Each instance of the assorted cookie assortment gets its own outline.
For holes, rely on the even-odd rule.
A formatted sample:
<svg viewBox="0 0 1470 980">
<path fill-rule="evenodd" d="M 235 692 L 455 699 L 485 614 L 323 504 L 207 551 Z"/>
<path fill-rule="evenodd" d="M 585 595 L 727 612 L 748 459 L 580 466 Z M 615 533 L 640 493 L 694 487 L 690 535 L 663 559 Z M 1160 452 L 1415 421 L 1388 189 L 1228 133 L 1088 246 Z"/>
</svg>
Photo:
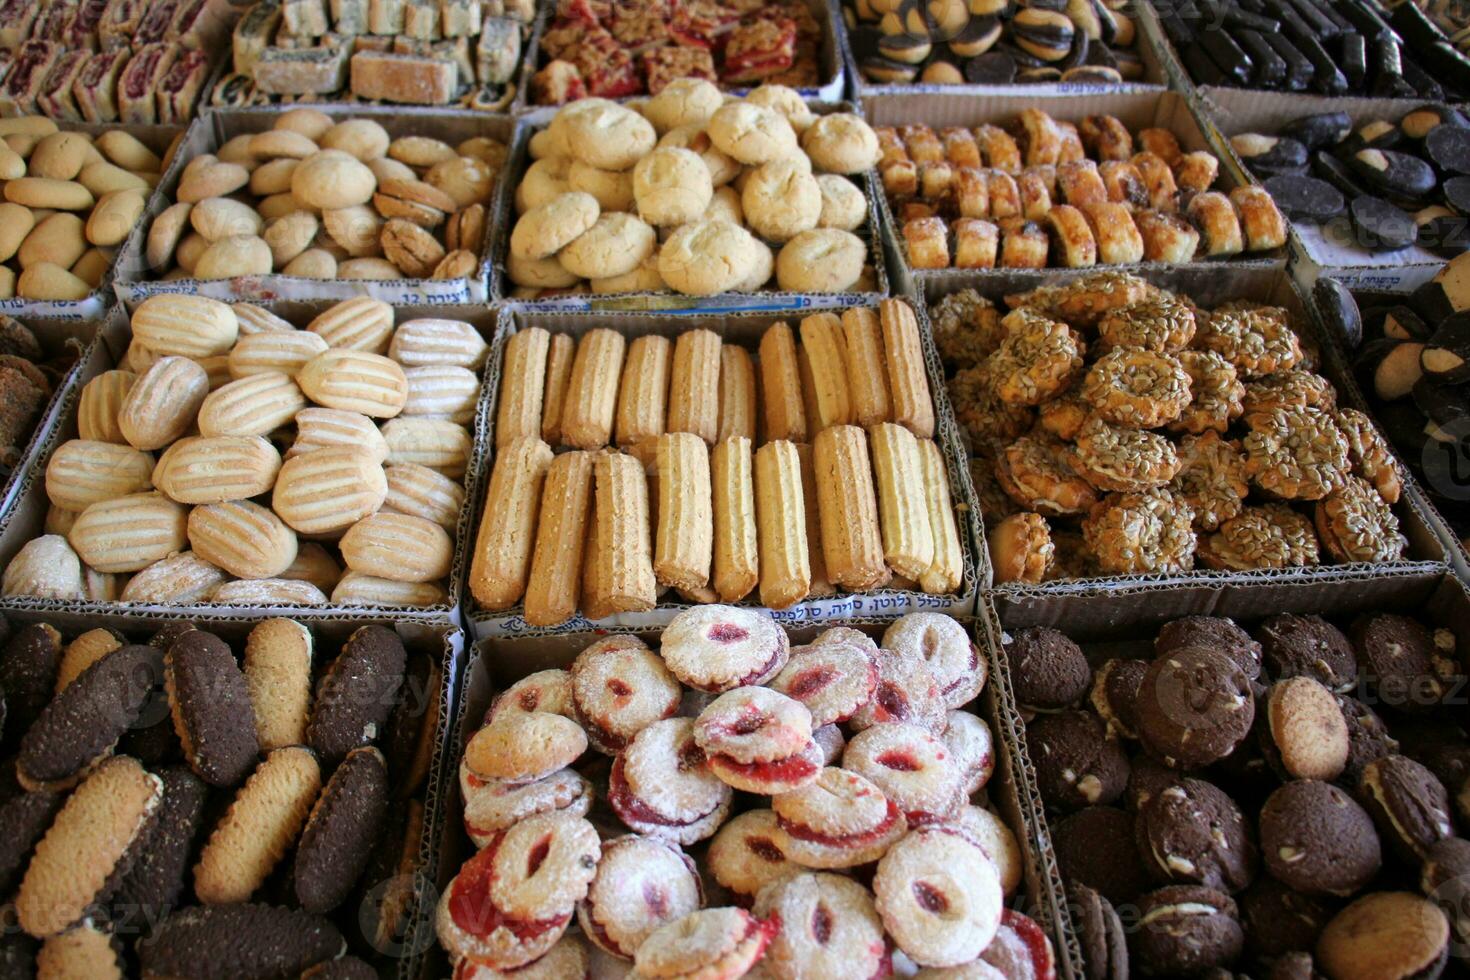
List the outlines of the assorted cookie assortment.
<svg viewBox="0 0 1470 980">
<path fill-rule="evenodd" d="M 1368 612 L 1336 622 L 1317 615 L 1277 614 L 1246 629 L 1227 618 L 1194 616 L 1169 622 L 1142 651 L 1137 641 L 1085 649 L 1054 628 L 1034 627 L 1011 632 L 1004 647 L 1017 699 L 1027 719 L 1025 737 L 1047 810 L 1051 837 L 1090 977 L 1236 975 L 1364 980 L 1371 976 L 1440 976 L 1449 957 L 1462 958 L 1467 935 L 1461 901 L 1470 848 L 1455 832 L 1465 825 L 1467 737 L 1448 707 L 1464 683 L 1462 653 L 1451 630 L 1399 613 Z"/>
<path fill-rule="evenodd" d="M 905 258 L 912 270 L 1067 267 L 1223 260 L 1242 254 L 1270 252 L 1285 244 L 1288 224 L 1269 194 L 1254 185 L 1215 191 L 1220 161 L 1207 150 L 1184 151 L 1174 133 L 1162 128 L 1144 128 L 1135 135 L 1114 115 L 1090 115 L 1075 123 L 1055 119 L 1041 108 L 1023 109 L 1008 128 L 996 124 L 935 129 L 922 123 L 876 129 L 881 155 L 879 169 Z"/>
<path fill-rule="evenodd" d="M 1022 855 L 1012 831 L 983 801 L 995 761 L 989 725 L 963 707 L 980 695 L 989 666 L 960 623 L 936 613 L 910 614 L 891 623 L 880 637 L 838 626 L 793 649 L 784 629 L 765 612 L 711 605 L 679 613 L 663 631 L 656 652 L 635 635 L 606 635 L 582 650 L 568 668 L 534 672 L 499 693 L 480 724 L 468 718 L 458 773 L 465 831 L 477 849 L 441 894 L 436 920 L 438 938 L 459 976 L 518 972 L 539 976 L 772 977 L 920 975 L 1055 976 L 1050 940 L 1032 919 L 1002 907 L 1022 879 Z"/>
<path fill-rule="evenodd" d="M 473 445 L 472 432 L 488 345 L 470 323 L 425 317 L 398 323 L 391 305 L 365 297 L 343 301 L 322 311 L 300 329 L 259 306 L 167 293 L 143 301 L 132 314 L 132 340 L 122 364 L 87 381 L 76 404 L 77 438 L 61 442 L 44 465 L 45 491 L 50 503 L 42 535 L 24 546 L 5 569 L 3 594 L 64 600 L 181 605 L 203 602 L 243 606 L 302 604 L 426 606 L 444 603 Z"/>
<path fill-rule="evenodd" d="M 1339 404 L 1331 383 L 1314 371 L 1318 353 L 1299 336 L 1286 309 L 1238 299 L 1209 309 L 1122 272 L 1106 272 L 1004 298 L 1004 310 L 969 289 L 945 297 L 932 310 L 936 344 L 950 372 L 950 399 L 975 453 L 971 466 L 997 582 L 1037 583 L 1057 579 L 1211 570 L 1246 571 L 1331 563 L 1390 562 L 1404 559 L 1408 545 L 1393 509 L 1403 490 L 1398 466 L 1386 441 L 1363 412 Z"/>
<path fill-rule="evenodd" d="M 495 426 L 496 453 L 469 570 L 469 591 L 479 609 L 495 612 L 519 606 L 528 625 L 555 626 L 580 611 L 588 620 L 652 609 L 661 601 L 734 603 L 749 597 L 778 610 L 809 599 L 887 587 L 940 595 L 956 592 L 963 583 L 964 555 L 945 453 L 935 440 L 936 426 L 917 319 L 904 301 L 887 299 L 880 307 L 814 314 L 793 327 L 780 321 L 765 329 L 755 354 L 707 329 L 632 338 L 602 327 L 574 338 L 535 327 L 519 329 L 505 345 Z"/>
<path fill-rule="evenodd" d="M 428 136 L 391 137 L 381 124 L 369 118 L 341 119 L 307 107 L 280 113 L 270 130 L 236 135 L 212 152 L 190 158 L 165 198 L 173 202 L 152 220 L 145 240 L 145 277 L 161 280 L 216 280 L 275 274 L 312 279 L 396 280 L 474 278 L 478 273 L 493 192 L 507 153 L 504 143 L 478 135 L 453 146 Z"/>
<path fill-rule="evenodd" d="M 313 631 L 290 619 L 267 619 L 251 628 L 238 654 L 220 637 L 189 622 L 170 622 L 142 643 L 103 627 L 68 638 L 44 622 L 7 628 L 0 677 L 7 712 L 0 814 L 8 831 L 0 855 L 0 885 L 13 902 L 0 957 L 15 976 L 215 976 L 224 957 L 236 976 L 313 976 L 313 966 L 350 978 L 375 975 L 363 961 L 401 941 L 422 847 L 424 790 L 435 743 L 443 686 L 439 651 L 409 654 L 395 631 L 377 625 L 357 628 L 332 658 L 315 649 Z"/>
<path fill-rule="evenodd" d="M 0 416 L 0 473 L 8 477 L 21 462 L 24 451 L 36 434 L 37 423 L 59 386 L 75 364 L 80 353 L 79 344 L 67 343 L 60 354 L 49 355 L 32 330 L 24 324 L 8 316 L 0 315 Z"/>
<path fill-rule="evenodd" d="M 589 97 L 564 108 L 530 139 L 531 162 L 514 191 L 517 217 L 509 238 L 506 272 L 518 295 L 531 298 L 574 292 L 612 293 L 668 291 L 694 296 L 757 291 L 772 283 L 781 290 L 806 293 L 875 291 L 876 281 L 867 244 L 869 205 L 863 182 L 878 159 L 879 145 L 871 126 L 852 113 L 815 114 L 794 89 L 768 83 L 741 100 L 728 100 L 711 81 L 688 79 L 674 82 L 646 102 L 632 107 Z"/>
</svg>

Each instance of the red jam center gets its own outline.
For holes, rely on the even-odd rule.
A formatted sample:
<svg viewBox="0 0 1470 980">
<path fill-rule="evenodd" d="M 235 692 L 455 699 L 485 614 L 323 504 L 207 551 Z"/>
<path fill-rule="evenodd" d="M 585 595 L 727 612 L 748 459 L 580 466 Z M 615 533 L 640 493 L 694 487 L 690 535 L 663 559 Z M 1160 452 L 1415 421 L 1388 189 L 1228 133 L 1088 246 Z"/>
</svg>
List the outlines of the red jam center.
<svg viewBox="0 0 1470 980">
<path fill-rule="evenodd" d="M 724 623 L 718 623 L 709 629 L 707 634 L 708 638 L 716 642 L 725 643 L 733 643 L 743 641 L 749 637 L 749 632 L 743 628 L 732 624 Z"/>
<path fill-rule="evenodd" d="M 501 833 L 467 863 L 453 882 L 449 902 L 450 915 L 456 926 L 475 937 L 485 937 L 502 928 L 511 932 L 519 941 L 526 942 L 566 923 L 570 915 L 544 920 L 520 920 L 505 916 L 492 902 L 491 889 L 495 877 L 494 860 L 505 835 Z"/>
<path fill-rule="evenodd" d="M 1055 976 L 1050 947 L 1045 935 L 1037 923 L 1029 917 L 1006 908 L 1002 913 L 1001 928 L 1010 928 L 1024 944 L 1030 956 L 1034 969 L 1034 975 L 1041 980 L 1046 980 Z"/>
<path fill-rule="evenodd" d="M 534 876 L 540 868 L 549 854 L 551 839 L 549 834 L 538 841 L 533 847 L 528 855 L 527 862 L 527 878 Z"/>
<path fill-rule="evenodd" d="M 787 782 L 804 780 L 818 771 L 818 765 L 800 753 L 786 758 L 772 761 L 749 763 L 740 763 L 728 756 L 722 754 L 717 756 L 719 766 L 729 772 L 738 773 L 750 780 L 764 782 L 774 781 Z"/>
<path fill-rule="evenodd" d="M 700 814 L 687 823 L 673 820 L 653 809 L 635 795 L 628 784 L 624 773 L 623 758 L 620 756 L 614 761 L 609 779 L 608 802 L 620 818 L 629 823 L 642 823 L 674 827 L 686 826 L 704 818 L 708 813 Z"/>
<path fill-rule="evenodd" d="M 881 765 L 892 770 L 908 772 L 920 771 L 922 764 L 911 752 L 904 750 L 890 750 L 879 755 L 876 760 Z"/>
<path fill-rule="evenodd" d="M 606 686 L 611 693 L 616 697 L 621 699 L 629 697 L 634 693 L 632 687 L 620 679 L 613 678 L 606 681 Z"/>
<path fill-rule="evenodd" d="M 765 837 L 751 837 L 746 839 L 746 846 L 756 857 L 773 864 L 783 863 L 786 859 L 784 854 L 774 842 Z"/>
<path fill-rule="evenodd" d="M 874 697 L 880 709 L 885 713 L 887 718 L 902 720 L 908 719 L 908 708 L 907 697 L 901 689 L 890 682 L 880 682 Z"/>
<path fill-rule="evenodd" d="M 836 671 L 829 666 L 809 668 L 798 672 L 789 687 L 790 696 L 799 700 L 804 700 L 830 685 L 837 675 Z"/>
<path fill-rule="evenodd" d="M 524 711 L 529 712 L 535 711 L 539 705 L 540 701 L 540 692 L 536 690 L 526 690 L 521 693 L 518 700 L 520 706 Z"/>
<path fill-rule="evenodd" d="M 941 892 L 923 881 L 915 881 L 911 887 L 917 904 L 926 911 L 935 914 L 941 914 L 948 910 L 949 902 Z"/>
<path fill-rule="evenodd" d="M 811 932 L 813 938 L 819 945 L 827 945 L 831 938 L 832 926 L 832 916 L 830 910 L 824 905 L 819 903 L 812 913 Z"/>
<path fill-rule="evenodd" d="M 876 826 L 869 830 L 843 835 L 828 835 L 804 825 L 792 823 L 783 817 L 778 817 L 778 822 L 790 837 L 822 845 L 843 848 L 859 848 L 880 839 L 889 832 L 899 818 L 900 812 L 896 804 L 890 799 L 884 816 Z"/>
</svg>

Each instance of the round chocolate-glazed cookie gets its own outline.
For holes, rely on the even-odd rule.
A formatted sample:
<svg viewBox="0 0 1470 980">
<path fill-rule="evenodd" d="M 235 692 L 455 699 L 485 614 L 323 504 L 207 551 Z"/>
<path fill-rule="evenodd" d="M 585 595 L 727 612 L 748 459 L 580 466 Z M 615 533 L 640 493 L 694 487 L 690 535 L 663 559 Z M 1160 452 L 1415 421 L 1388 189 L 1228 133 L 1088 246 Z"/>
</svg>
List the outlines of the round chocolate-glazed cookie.
<svg viewBox="0 0 1470 980">
<path fill-rule="evenodd" d="M 1388 613 L 1380 613 L 1358 618 L 1351 627 L 1353 645 L 1361 673 L 1370 690 L 1375 692 L 1382 703 L 1404 713 L 1421 714 L 1433 711 L 1444 697 L 1444 684 L 1434 668 L 1437 651 L 1431 634 L 1421 623 L 1409 617 Z"/>
<path fill-rule="evenodd" d="M 1161 657 L 1176 651 L 1192 647 L 1202 647 L 1225 655 L 1235 662 L 1251 680 L 1260 675 L 1262 660 L 1262 646 L 1229 617 L 1187 616 L 1167 623 L 1161 629 L 1155 641 L 1155 657 Z"/>
<path fill-rule="evenodd" d="M 1172 885 L 1146 894 L 1138 902 L 1138 928 L 1133 934 L 1130 948 L 1133 960 L 1145 975 L 1180 976 L 1197 974 L 1233 963 L 1240 955 L 1243 945 L 1243 935 L 1235 902 L 1222 892 L 1196 885 Z"/>
<path fill-rule="evenodd" d="M 1066 886 L 1069 908 L 1082 951 L 1084 980 L 1127 980 L 1129 959 L 1125 933 L 1120 918 L 1108 899 L 1095 890 L 1080 882 L 1072 881 Z"/>
<path fill-rule="evenodd" d="M 1141 685 L 1137 708 L 1139 737 L 1145 748 L 1172 768 L 1193 769 L 1206 766 L 1228 756 L 1250 732 L 1255 712 L 1251 681 L 1237 663 L 1226 655 L 1196 646 L 1175 651 L 1158 658 L 1148 668 Z"/>
<path fill-rule="evenodd" d="M 1137 737 L 1137 701 L 1144 674 L 1148 668 L 1147 660 L 1129 659 L 1109 659 L 1095 672 L 1090 697 L 1090 704 L 1107 726 L 1109 733 L 1119 737 L 1132 739 Z"/>
<path fill-rule="evenodd" d="M 1256 875 L 1257 853 L 1251 830 L 1235 801 L 1215 786 L 1201 779 L 1186 778 L 1150 797 L 1138 810 L 1134 826 L 1138 851 L 1150 873 L 1160 882 L 1201 885 L 1231 894 L 1247 888 Z"/>
<path fill-rule="evenodd" d="M 1010 665 L 1012 681 L 1018 703 L 1023 710 L 1041 712 L 1062 710 L 1075 704 L 1087 694 L 1092 677 L 1090 668 L 1080 647 L 1059 631 L 1043 627 L 1019 630 L 1004 648 Z"/>
<path fill-rule="evenodd" d="M 1368 764 L 1362 772 L 1358 786 L 1358 796 L 1378 827 L 1380 834 L 1399 858 L 1411 866 L 1420 862 L 1431 845 L 1454 835 L 1450 801 L 1445 788 L 1428 768 L 1402 755 L 1389 755 Z"/>
<path fill-rule="evenodd" d="M 1125 811 L 1109 806 L 1086 807 L 1052 824 L 1052 839 L 1062 877 L 1096 890 L 1113 903 L 1128 904 L 1154 885 L 1134 844 L 1134 817 Z"/>
<path fill-rule="evenodd" d="M 1269 875 L 1261 875 L 1237 900 L 1246 937 L 1246 951 L 1249 957 L 1260 962 L 1270 961 L 1291 952 L 1310 952 L 1315 946 L 1318 937 L 1332 915 L 1333 907 L 1321 898 L 1307 895 L 1294 890 Z"/>
<path fill-rule="evenodd" d="M 1128 761 L 1118 740 L 1108 736 L 1104 725 L 1092 713 L 1073 710 L 1039 717 L 1026 729 L 1029 752 L 1037 769 L 1039 786 L 1044 801 L 1048 806 L 1061 811 L 1072 811 L 1086 806 L 1105 805 L 1117 800 L 1127 786 L 1129 770 Z"/>
<path fill-rule="evenodd" d="M 1371 817 L 1347 792 L 1332 784 L 1311 780 L 1301 780 L 1286 784 L 1272 793 L 1262 808 L 1259 825 L 1261 850 L 1268 872 L 1287 886 L 1309 895 L 1349 896 L 1364 887 L 1378 873 L 1382 860 L 1380 842 Z"/>
<path fill-rule="evenodd" d="M 1332 624 L 1317 615 L 1282 614 L 1266 619 L 1255 632 L 1260 641 L 1266 671 L 1275 680 L 1298 676 L 1312 677 L 1335 693 L 1347 692 L 1355 686 L 1357 678 L 1357 662 L 1350 641 Z"/>
</svg>

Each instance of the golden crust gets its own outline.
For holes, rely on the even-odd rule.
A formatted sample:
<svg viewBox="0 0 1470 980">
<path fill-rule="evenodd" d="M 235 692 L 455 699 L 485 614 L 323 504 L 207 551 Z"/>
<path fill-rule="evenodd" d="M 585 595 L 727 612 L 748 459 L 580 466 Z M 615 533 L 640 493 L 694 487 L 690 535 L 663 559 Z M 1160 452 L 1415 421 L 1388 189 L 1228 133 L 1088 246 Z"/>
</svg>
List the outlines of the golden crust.
<svg viewBox="0 0 1470 980">
<path fill-rule="evenodd" d="M 1387 503 L 1394 504 L 1400 499 L 1402 486 L 1398 464 L 1387 442 L 1363 412 L 1346 407 L 1337 413 L 1336 420 L 1347 441 L 1353 472 L 1367 481 Z"/>
<path fill-rule="evenodd" d="M 1269 375 L 1246 385 L 1243 405 L 1246 413 L 1250 414 L 1275 408 L 1308 406 L 1331 410 L 1336 406 L 1336 394 L 1332 384 L 1322 376 L 1305 370 L 1294 368 Z"/>
<path fill-rule="evenodd" d="M 1196 434 L 1212 430 L 1223 434 L 1233 421 L 1243 414 L 1244 385 L 1239 381 L 1235 367 L 1221 355 L 1212 351 L 1181 351 L 1178 356 L 1181 365 L 1191 378 L 1191 404 L 1168 426 L 1171 432 Z"/>
<path fill-rule="evenodd" d="M 1310 521 L 1283 503 L 1246 507 L 1241 514 L 1223 523 L 1217 533 L 1200 539 L 1199 561 L 1215 570 L 1243 571 L 1311 565 L 1319 562 L 1318 541 Z"/>
<path fill-rule="evenodd" d="M 1331 557 L 1340 562 L 1390 562 L 1402 559 L 1408 543 L 1399 530 L 1399 523 L 1390 506 L 1368 482 L 1353 475 L 1315 506 L 1315 525 L 1322 543 Z"/>
<path fill-rule="evenodd" d="M 1242 441 L 1247 458 L 1247 474 L 1258 487 L 1280 499 L 1319 500 L 1342 483 L 1350 470 L 1347 440 L 1330 414 L 1319 409 L 1307 407 L 1276 408 L 1247 416 L 1246 421 L 1251 430 Z"/>
<path fill-rule="evenodd" d="M 1292 368 L 1302 359 L 1302 349 L 1284 309 L 1241 301 L 1235 301 L 1218 307 L 1210 313 L 1206 325 L 1196 337 L 1196 346 L 1219 353 L 1232 363 L 1246 378 L 1256 378 Z"/>
<path fill-rule="evenodd" d="M 1196 539 L 1192 526 L 1193 512 L 1189 505 L 1165 489 L 1152 489 L 1140 492 L 1110 495 L 1097 505 L 1082 525 L 1084 538 L 1101 568 L 1110 574 L 1137 574 L 1193 570 Z"/>
<path fill-rule="evenodd" d="M 990 455 L 975 455 L 970 458 L 969 465 L 972 482 L 980 508 L 981 517 L 987 528 L 1018 512 L 1018 507 L 1001 486 L 996 476 L 996 459 Z"/>
<path fill-rule="evenodd" d="M 1058 319 L 1079 327 L 1093 327 L 1109 312 L 1139 303 L 1154 293 L 1154 287 L 1138 277 L 1126 272 L 1111 270 L 1092 274 L 1058 285 L 1039 287 L 1026 293 L 1006 296 L 1006 303 L 1011 309 L 1028 308 L 1052 319 Z"/>
<path fill-rule="evenodd" d="M 1188 347 L 1196 333 L 1196 318 L 1191 307 L 1170 294 L 1163 293 L 1107 314 L 1098 323 L 1100 349 L 1107 350 L 1117 347 L 1137 347 L 1160 352 L 1176 352 Z"/>
<path fill-rule="evenodd" d="M 1086 513 L 1096 502 L 1097 496 L 1092 486 L 1074 471 L 1068 462 L 1062 444 L 1028 436 L 1016 440 L 1006 447 L 996 461 L 995 475 L 1004 491 L 1024 508 L 1038 511 L 1051 516 Z"/>
<path fill-rule="evenodd" d="M 1111 425 L 1095 417 L 1088 420 L 1078 432 L 1074 451 L 1069 455 L 1069 460 L 1076 471 L 1098 489 L 1115 492 L 1134 492 L 1163 486 L 1173 479 L 1180 465 L 1174 446 L 1168 439 L 1155 433 Z"/>
<path fill-rule="evenodd" d="M 1010 404 L 1032 406 L 1040 404 L 1065 391 L 1083 367 L 1083 348 L 1074 332 L 1064 323 L 1027 311 L 1013 311 L 1002 320 L 1007 333 L 999 348 L 986 362 L 999 397 Z"/>
<path fill-rule="evenodd" d="M 990 301 L 982 297 L 974 289 L 966 289 L 945 297 L 932 309 L 930 317 L 936 345 L 945 364 L 951 368 L 964 369 L 980 363 L 999 347 L 1004 337 L 1000 312 Z"/>
<path fill-rule="evenodd" d="M 1032 512 L 1021 512 L 1005 519 L 988 532 L 987 536 L 996 582 L 1043 582 L 1055 558 L 1055 549 L 1046 520 L 1040 515 Z"/>
<path fill-rule="evenodd" d="M 1029 431 L 1034 421 L 1034 411 L 1026 407 L 1007 403 L 998 396 L 988 362 L 959 372 L 948 383 L 948 391 L 957 420 L 964 428 L 977 448 L 996 441 L 1009 441 Z"/>
<path fill-rule="evenodd" d="M 1058 438 L 1069 442 L 1075 439 L 1079 431 L 1091 416 L 1090 406 L 1083 400 L 1079 391 L 1073 390 L 1040 406 L 1038 410 L 1038 422 L 1042 429 Z"/>
<path fill-rule="evenodd" d="M 1191 402 L 1191 378 L 1174 355 L 1132 347 L 1119 347 L 1107 353 L 1089 369 L 1081 390 L 1082 397 L 1102 419 L 1115 425 L 1146 429 L 1158 427 L 1177 418 Z"/>
<path fill-rule="evenodd" d="M 1197 436 L 1185 436 L 1179 443 L 1178 450 L 1181 466 L 1170 487 L 1176 496 L 1190 504 L 1195 513 L 1195 526 L 1202 531 L 1214 531 L 1225 521 L 1238 515 L 1249 492 L 1249 482 L 1246 476 L 1245 461 L 1236 443 L 1222 439 L 1216 431 L 1207 431 Z"/>
</svg>

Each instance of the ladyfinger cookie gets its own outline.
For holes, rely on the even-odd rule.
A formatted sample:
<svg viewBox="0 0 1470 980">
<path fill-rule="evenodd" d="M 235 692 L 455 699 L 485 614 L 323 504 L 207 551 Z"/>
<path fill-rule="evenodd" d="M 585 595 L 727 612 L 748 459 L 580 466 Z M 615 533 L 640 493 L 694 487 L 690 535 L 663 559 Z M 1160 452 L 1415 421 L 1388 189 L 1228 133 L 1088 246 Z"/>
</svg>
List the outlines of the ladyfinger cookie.
<svg viewBox="0 0 1470 980">
<path fill-rule="evenodd" d="M 709 444 L 716 440 L 719 427 L 719 383 L 722 341 L 718 334 L 703 328 L 682 333 L 675 342 L 670 379 L 667 431 L 693 433 Z"/>
<path fill-rule="evenodd" d="M 697 435 L 685 432 L 670 432 L 658 438 L 657 459 L 659 490 L 658 518 L 654 552 L 654 571 L 659 584 L 679 589 L 699 589 L 708 586 L 712 557 L 713 533 L 709 459 L 709 448 Z"/>
<path fill-rule="evenodd" d="M 594 329 L 585 334 L 578 345 L 562 406 L 561 419 L 562 443 L 579 449 L 597 449 L 607 445 L 612 434 L 618 389 L 626 344 L 622 335 L 608 329 Z"/>
<path fill-rule="evenodd" d="M 909 430 L 893 423 L 880 423 L 869 430 L 873 468 L 876 475 L 881 533 L 885 560 L 896 573 L 915 581 L 933 565 L 934 545 L 926 500 L 923 470 L 918 442 Z"/>
<path fill-rule="evenodd" d="M 933 563 L 918 578 L 918 584 L 923 591 L 933 594 L 947 594 L 955 591 L 961 586 L 963 575 L 963 560 L 955 514 L 951 499 L 947 469 L 941 450 L 933 440 L 918 440 L 923 475 L 925 504 L 928 514 L 934 546 Z"/>
<path fill-rule="evenodd" d="M 674 345 L 668 338 L 657 335 L 645 335 L 634 339 L 629 345 L 621 379 L 616 418 L 616 444 L 625 447 L 661 436 L 665 431 L 672 357 Z"/>
<path fill-rule="evenodd" d="M 722 345 L 719 386 L 719 419 L 718 442 L 733 438 L 743 438 L 753 441 L 757 438 L 757 397 L 755 371 L 749 352 L 743 348 L 732 344 Z"/>
<path fill-rule="evenodd" d="M 821 522 L 823 551 L 829 576 L 833 583 L 855 591 L 871 589 L 885 581 L 887 577 L 867 440 L 863 430 L 852 426 L 836 426 L 819 432 L 812 446 Z"/>
<path fill-rule="evenodd" d="M 537 326 L 515 332 L 506 343 L 501 377 L 496 424 L 496 446 L 502 448 L 517 440 L 528 438 L 538 438 L 540 434 L 545 375 L 550 336 L 546 330 Z"/>
<path fill-rule="evenodd" d="M 800 462 L 806 524 L 808 560 L 811 571 L 811 584 L 807 595 L 813 597 L 833 596 L 837 591 L 827 574 L 825 557 L 822 548 L 821 522 L 819 499 L 812 448 L 810 443 L 797 443 L 796 448 Z"/>
<path fill-rule="evenodd" d="M 544 476 L 553 459 L 550 447 L 538 439 L 522 439 L 508 445 L 501 452 L 493 469 L 473 555 L 470 576 L 470 589 L 477 602 L 487 610 L 508 609 L 521 599 L 527 584 Z"/>
<path fill-rule="evenodd" d="M 582 571 L 593 486 L 593 454 L 581 450 L 557 455 L 548 468 L 542 489 L 540 511 L 528 585 L 525 594 L 525 619 L 530 625 L 547 626 L 559 624 L 575 615 L 581 596 Z"/>
<path fill-rule="evenodd" d="M 774 440 L 761 447 L 754 455 L 754 470 L 758 529 L 761 603 L 773 609 L 785 608 L 805 598 L 810 589 L 811 575 L 806 534 L 805 505 L 801 479 L 801 467 L 795 444 L 785 440 Z"/>
<path fill-rule="evenodd" d="M 865 427 L 889 420 L 891 412 L 882 331 L 878 312 L 868 307 L 854 307 L 845 311 L 841 318 L 849 395 L 852 405 L 852 422 Z"/>
<path fill-rule="evenodd" d="M 759 560 L 753 468 L 752 438 L 744 435 L 735 435 L 717 442 L 711 452 L 710 462 L 714 540 L 712 584 L 720 602 L 733 603 L 745 598 L 759 581 Z M 745 351 L 728 345 L 724 352 Z"/>
<path fill-rule="evenodd" d="M 766 329 L 759 344 L 762 395 L 764 404 L 765 439 L 772 440 L 804 441 L 807 437 L 808 425 L 804 408 L 800 373 L 795 340 L 791 328 L 785 322 L 777 322 Z"/>
<path fill-rule="evenodd" d="M 879 313 L 892 409 L 892 420 L 904 426 L 920 438 L 933 438 L 935 420 L 924 355 L 917 320 L 911 307 L 904 300 L 888 299 L 880 302 Z"/>
<path fill-rule="evenodd" d="M 817 415 L 814 425 L 817 431 L 832 425 L 844 425 L 852 423 L 852 408 L 849 395 L 845 347 L 841 320 L 834 313 L 818 313 L 803 319 L 800 328 L 801 342 L 811 368 L 813 384 L 812 399 Z"/>
<path fill-rule="evenodd" d="M 574 358 L 576 345 L 569 335 L 558 333 L 551 336 L 547 360 L 544 393 L 542 403 L 541 439 L 554 448 L 562 443 L 562 417 L 566 394 Z"/>
<path fill-rule="evenodd" d="M 594 532 L 597 550 L 586 557 L 587 564 L 595 566 L 592 578 L 596 592 L 583 602 L 589 613 L 593 609 L 606 610 L 606 614 L 649 610 L 655 606 L 657 588 L 653 569 L 650 539 L 647 483 L 643 465 L 632 456 L 608 452 L 599 455 L 594 463 L 596 528 Z"/>
<path fill-rule="evenodd" d="M 277 748 L 304 743 L 310 706 L 314 643 L 310 631 L 292 619 L 275 618 L 262 621 L 252 629 L 246 641 L 243 658 L 243 670 L 253 710 L 260 749 L 268 753 Z"/>
</svg>

